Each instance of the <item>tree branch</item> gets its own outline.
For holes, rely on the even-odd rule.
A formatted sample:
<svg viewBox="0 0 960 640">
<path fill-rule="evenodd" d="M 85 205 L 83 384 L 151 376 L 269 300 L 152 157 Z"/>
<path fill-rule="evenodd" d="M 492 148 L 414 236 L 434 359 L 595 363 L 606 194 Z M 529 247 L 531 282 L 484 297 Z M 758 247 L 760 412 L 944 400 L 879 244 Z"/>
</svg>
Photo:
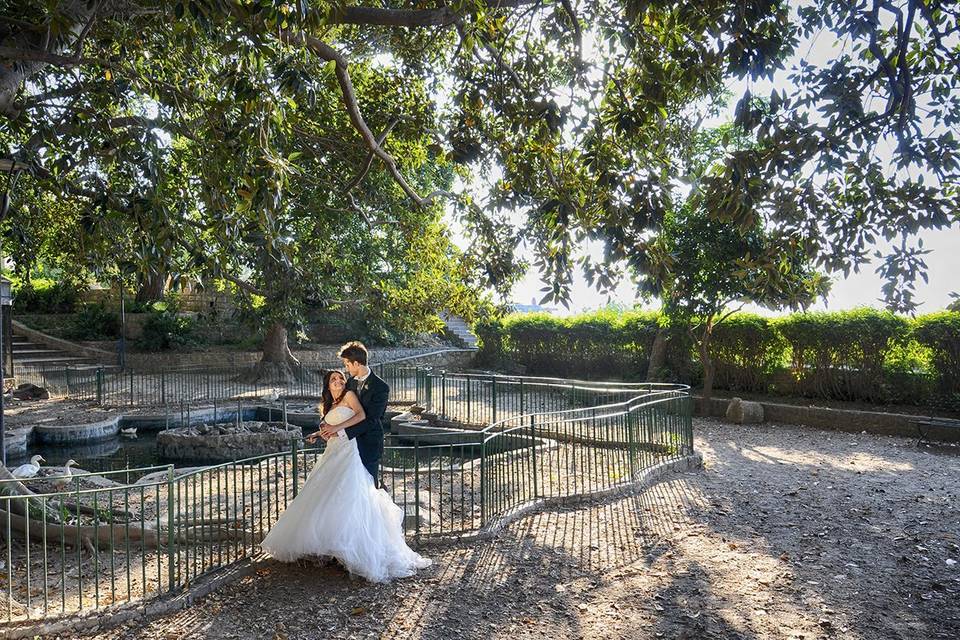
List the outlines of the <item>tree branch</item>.
<svg viewBox="0 0 960 640">
<path fill-rule="evenodd" d="M 324 60 L 335 62 L 335 72 L 347 112 L 351 122 L 368 147 L 387 167 L 394 179 L 408 197 L 420 206 L 428 206 L 431 198 L 423 198 L 412 188 L 398 169 L 395 159 L 382 148 L 366 123 L 360 111 L 356 96 L 348 70 L 348 64 L 346 58 L 331 46 L 315 37 L 300 32 L 280 31 L 280 40 L 289 45 L 305 47 L 312 53 Z"/>
<path fill-rule="evenodd" d="M 263 297 L 267 297 L 267 293 L 248 282 L 227 273 L 220 272 L 215 276 L 228 281 L 234 284 L 246 292 Z"/>
<path fill-rule="evenodd" d="M 371 7 L 350 6 L 336 9 L 327 17 L 327 23 L 336 24 L 373 25 L 412 28 L 430 26 L 451 26 L 461 19 L 462 14 L 448 6 L 432 9 L 386 9 Z M 512 9 L 531 4 L 537 4 L 540 0 L 496 0 L 485 3 L 485 10 Z"/>
<path fill-rule="evenodd" d="M 40 62 L 51 64 L 57 66 L 67 67 L 78 66 L 85 64 L 90 64 L 98 61 L 93 59 L 77 57 L 72 57 L 55 54 L 39 50 L 23 49 L 12 47 L 0 46 L 0 58 L 23 61 Z"/>
<path fill-rule="evenodd" d="M 360 183 L 369 171 L 372 165 L 375 155 L 372 149 L 369 153 L 365 162 L 359 173 L 345 186 L 344 193 L 348 193 Z M 385 140 L 391 131 L 398 123 L 400 119 L 394 118 L 388 125 L 377 140 L 377 144 L 382 147 Z"/>
</svg>

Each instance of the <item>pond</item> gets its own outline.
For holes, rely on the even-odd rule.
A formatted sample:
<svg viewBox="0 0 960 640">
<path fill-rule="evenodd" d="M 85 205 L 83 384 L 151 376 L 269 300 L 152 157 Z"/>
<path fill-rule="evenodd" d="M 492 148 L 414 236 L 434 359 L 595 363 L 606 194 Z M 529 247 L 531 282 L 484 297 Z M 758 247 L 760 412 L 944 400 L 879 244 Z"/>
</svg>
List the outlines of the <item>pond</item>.
<svg viewBox="0 0 960 640">
<path fill-rule="evenodd" d="M 44 456 L 43 466 L 63 466 L 68 459 L 75 459 L 77 467 L 86 471 L 99 472 L 168 464 L 172 463 L 178 466 L 196 466 L 197 463 L 166 459 L 158 453 L 156 439 L 159 431 L 139 431 L 135 437 L 122 435 L 97 442 L 69 445 L 33 444 L 29 446 L 26 455 L 8 459 L 9 466 L 13 467 L 28 461 L 31 456 L 38 454 Z M 423 466 L 440 463 L 467 461 L 481 457 L 481 446 L 474 444 L 444 445 L 425 445 L 421 443 L 418 451 L 414 451 L 412 438 L 386 432 L 383 465 L 395 467 L 412 467 L 416 459 Z M 303 426 L 302 431 L 305 436 L 314 431 L 315 427 Z M 218 420 L 217 424 L 233 424 L 233 419 Z"/>
</svg>

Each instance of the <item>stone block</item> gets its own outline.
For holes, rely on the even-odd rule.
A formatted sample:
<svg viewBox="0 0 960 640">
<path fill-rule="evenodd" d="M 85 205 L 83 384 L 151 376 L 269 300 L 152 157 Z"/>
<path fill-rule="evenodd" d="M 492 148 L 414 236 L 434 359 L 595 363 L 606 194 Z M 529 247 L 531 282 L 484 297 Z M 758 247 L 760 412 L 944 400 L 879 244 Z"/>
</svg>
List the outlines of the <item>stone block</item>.
<svg viewBox="0 0 960 640">
<path fill-rule="evenodd" d="M 726 411 L 726 419 L 731 422 L 738 424 L 755 424 L 764 422 L 764 414 L 763 405 L 757 402 L 745 401 L 738 397 L 735 397 L 731 399 Z"/>
</svg>

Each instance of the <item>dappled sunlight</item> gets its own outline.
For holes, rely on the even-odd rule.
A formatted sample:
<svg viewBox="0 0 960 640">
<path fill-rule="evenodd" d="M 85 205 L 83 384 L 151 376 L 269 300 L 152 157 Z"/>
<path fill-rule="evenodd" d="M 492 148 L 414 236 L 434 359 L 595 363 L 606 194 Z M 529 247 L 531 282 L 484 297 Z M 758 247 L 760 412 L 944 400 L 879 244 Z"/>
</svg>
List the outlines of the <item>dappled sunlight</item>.
<svg viewBox="0 0 960 640">
<path fill-rule="evenodd" d="M 818 452 L 815 460 L 811 460 L 809 452 L 800 450 L 773 446 L 757 446 L 753 447 L 737 447 L 738 453 L 748 460 L 776 464 L 789 464 L 801 467 L 817 467 L 828 466 L 845 471 L 884 472 L 892 474 L 914 470 L 914 465 L 907 462 L 898 461 L 862 452 L 856 452 L 849 455 L 834 455 Z"/>
</svg>

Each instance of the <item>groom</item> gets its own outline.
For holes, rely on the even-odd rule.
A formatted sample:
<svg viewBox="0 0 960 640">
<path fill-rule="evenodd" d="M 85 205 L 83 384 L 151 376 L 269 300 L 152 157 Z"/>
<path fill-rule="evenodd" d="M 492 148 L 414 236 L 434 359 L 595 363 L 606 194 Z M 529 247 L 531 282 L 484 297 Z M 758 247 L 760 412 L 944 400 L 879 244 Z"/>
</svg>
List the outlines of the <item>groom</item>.
<svg viewBox="0 0 960 640">
<path fill-rule="evenodd" d="M 368 353 L 366 348 L 361 342 L 353 341 L 344 345 L 338 355 L 350 377 L 346 388 L 356 393 L 366 416 L 363 421 L 344 430 L 348 438 L 356 440 L 359 454 L 363 465 L 374 478 L 375 485 L 379 488 L 379 466 L 383 451 L 383 436 L 382 421 L 388 401 L 389 386 L 367 366 Z M 320 431 L 325 440 L 336 434 L 324 426 Z"/>
</svg>

